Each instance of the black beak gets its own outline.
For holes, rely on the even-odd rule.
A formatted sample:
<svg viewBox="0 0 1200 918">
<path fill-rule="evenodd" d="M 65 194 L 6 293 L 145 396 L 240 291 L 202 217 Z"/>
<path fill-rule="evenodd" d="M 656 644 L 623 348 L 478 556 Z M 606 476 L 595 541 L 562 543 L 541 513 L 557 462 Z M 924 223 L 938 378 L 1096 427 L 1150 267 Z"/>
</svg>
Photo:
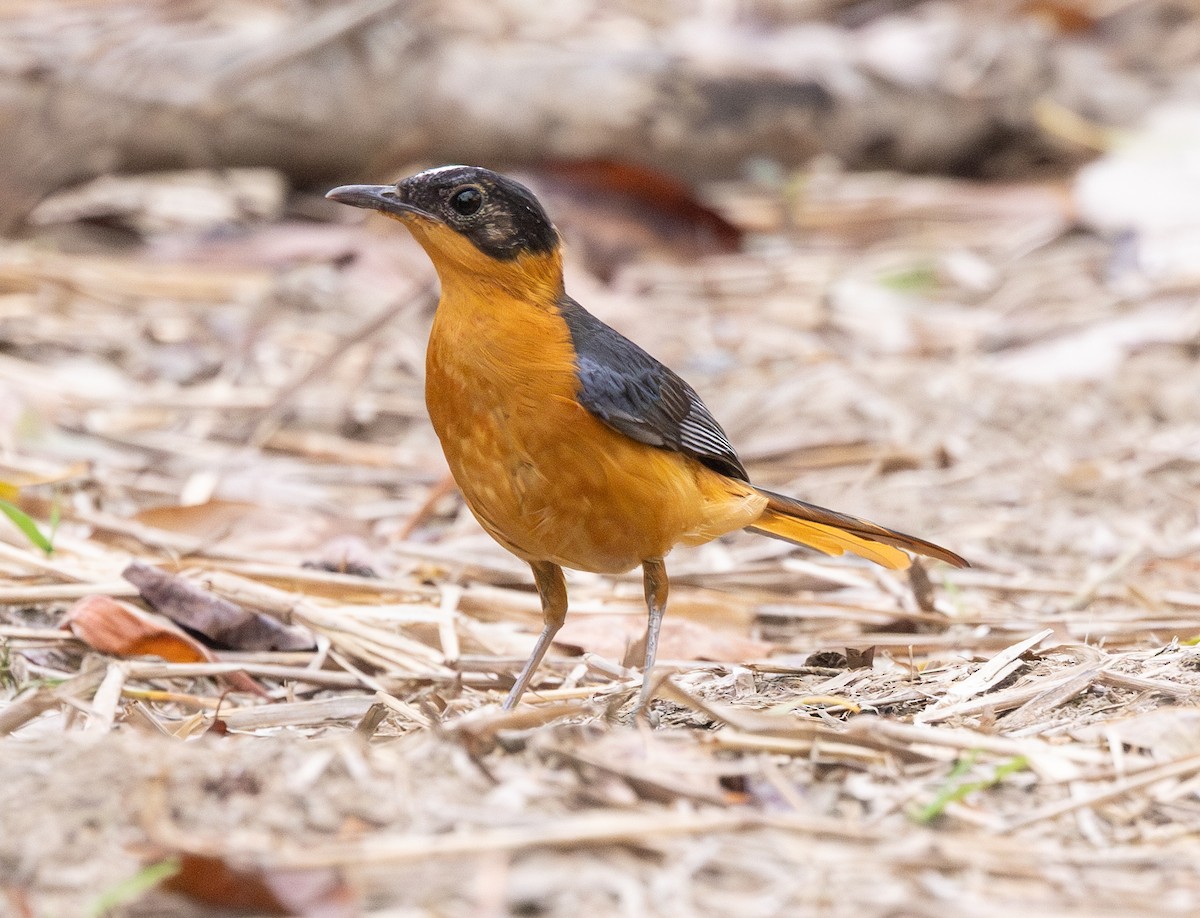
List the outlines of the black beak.
<svg viewBox="0 0 1200 918">
<path fill-rule="evenodd" d="M 347 185 L 338 187 L 328 192 L 325 197 L 334 201 L 352 206 L 398 215 L 411 214 L 434 220 L 430 214 L 401 200 L 396 187 L 392 185 Z"/>
</svg>

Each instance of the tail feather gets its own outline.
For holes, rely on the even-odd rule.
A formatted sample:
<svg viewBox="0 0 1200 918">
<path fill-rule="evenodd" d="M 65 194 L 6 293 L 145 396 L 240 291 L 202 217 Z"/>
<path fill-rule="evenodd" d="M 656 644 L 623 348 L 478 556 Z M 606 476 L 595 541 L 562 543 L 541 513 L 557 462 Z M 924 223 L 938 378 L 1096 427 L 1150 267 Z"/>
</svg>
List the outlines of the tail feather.
<svg viewBox="0 0 1200 918">
<path fill-rule="evenodd" d="M 912 560 L 900 549 L 944 561 L 956 567 L 968 567 L 969 563 L 957 554 L 928 541 L 880 526 L 874 523 L 761 489 L 755 489 L 769 501 L 762 514 L 748 529 L 752 531 L 808 546 L 831 555 L 840 555 L 847 551 L 891 569 L 906 569 Z"/>
</svg>

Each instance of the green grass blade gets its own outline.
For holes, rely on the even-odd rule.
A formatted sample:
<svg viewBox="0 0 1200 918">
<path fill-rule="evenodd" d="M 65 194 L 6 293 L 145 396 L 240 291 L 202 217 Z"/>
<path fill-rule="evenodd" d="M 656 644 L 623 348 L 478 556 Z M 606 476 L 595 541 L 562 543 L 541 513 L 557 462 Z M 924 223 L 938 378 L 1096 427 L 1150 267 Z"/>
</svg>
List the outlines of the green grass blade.
<svg viewBox="0 0 1200 918">
<path fill-rule="evenodd" d="M 179 872 L 180 864 L 178 858 L 169 858 L 146 866 L 133 876 L 119 882 L 103 892 L 94 900 L 89 910 L 89 918 L 102 918 L 120 906 L 134 901 L 156 886 Z"/>
<path fill-rule="evenodd" d="M 934 290 L 938 284 L 938 275 L 936 267 L 931 263 L 921 263 L 880 275 L 878 281 L 882 286 L 901 293 L 924 293 Z"/>
<path fill-rule="evenodd" d="M 0 500 L 0 511 L 23 533 L 30 542 L 48 555 L 53 553 L 54 549 L 53 544 L 41 531 L 33 520 L 25 513 L 12 503 L 6 500 Z"/>
<path fill-rule="evenodd" d="M 996 786 L 1010 775 L 1028 768 L 1028 760 L 1023 756 L 1018 756 L 998 765 L 991 777 L 976 781 L 964 782 L 959 781 L 974 765 L 979 753 L 974 751 L 958 760 L 947 779 L 931 802 L 923 807 L 915 808 L 909 811 L 910 818 L 919 823 L 924 824 L 931 822 L 943 813 L 946 807 L 965 798 L 974 792 Z"/>
</svg>

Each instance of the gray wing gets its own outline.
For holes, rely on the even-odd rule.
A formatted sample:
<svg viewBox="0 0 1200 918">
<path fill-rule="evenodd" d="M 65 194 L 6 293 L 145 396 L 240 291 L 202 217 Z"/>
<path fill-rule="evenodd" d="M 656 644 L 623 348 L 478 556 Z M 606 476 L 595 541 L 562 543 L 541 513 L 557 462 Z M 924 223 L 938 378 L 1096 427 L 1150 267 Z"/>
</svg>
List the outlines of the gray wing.
<svg viewBox="0 0 1200 918">
<path fill-rule="evenodd" d="M 723 475 L 745 481 L 749 478 L 728 438 L 691 386 L 651 355 L 595 317 L 569 297 L 564 297 L 559 307 L 568 326 L 576 352 L 580 403 L 605 424 L 640 442 L 685 454 Z"/>
</svg>

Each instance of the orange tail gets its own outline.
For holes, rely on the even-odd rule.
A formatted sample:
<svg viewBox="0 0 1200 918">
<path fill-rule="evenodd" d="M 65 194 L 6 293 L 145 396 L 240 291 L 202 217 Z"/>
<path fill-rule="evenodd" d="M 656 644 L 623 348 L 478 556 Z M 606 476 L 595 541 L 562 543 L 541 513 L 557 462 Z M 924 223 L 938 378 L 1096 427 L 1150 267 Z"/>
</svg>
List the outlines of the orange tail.
<svg viewBox="0 0 1200 918">
<path fill-rule="evenodd" d="M 958 555 L 933 543 L 856 518 L 759 488 L 754 488 L 769 501 L 760 518 L 748 530 L 810 547 L 831 555 L 840 555 L 847 551 L 891 569 L 906 569 L 912 561 L 901 548 L 914 553 L 942 560 L 956 567 L 968 567 L 969 563 Z"/>
</svg>

